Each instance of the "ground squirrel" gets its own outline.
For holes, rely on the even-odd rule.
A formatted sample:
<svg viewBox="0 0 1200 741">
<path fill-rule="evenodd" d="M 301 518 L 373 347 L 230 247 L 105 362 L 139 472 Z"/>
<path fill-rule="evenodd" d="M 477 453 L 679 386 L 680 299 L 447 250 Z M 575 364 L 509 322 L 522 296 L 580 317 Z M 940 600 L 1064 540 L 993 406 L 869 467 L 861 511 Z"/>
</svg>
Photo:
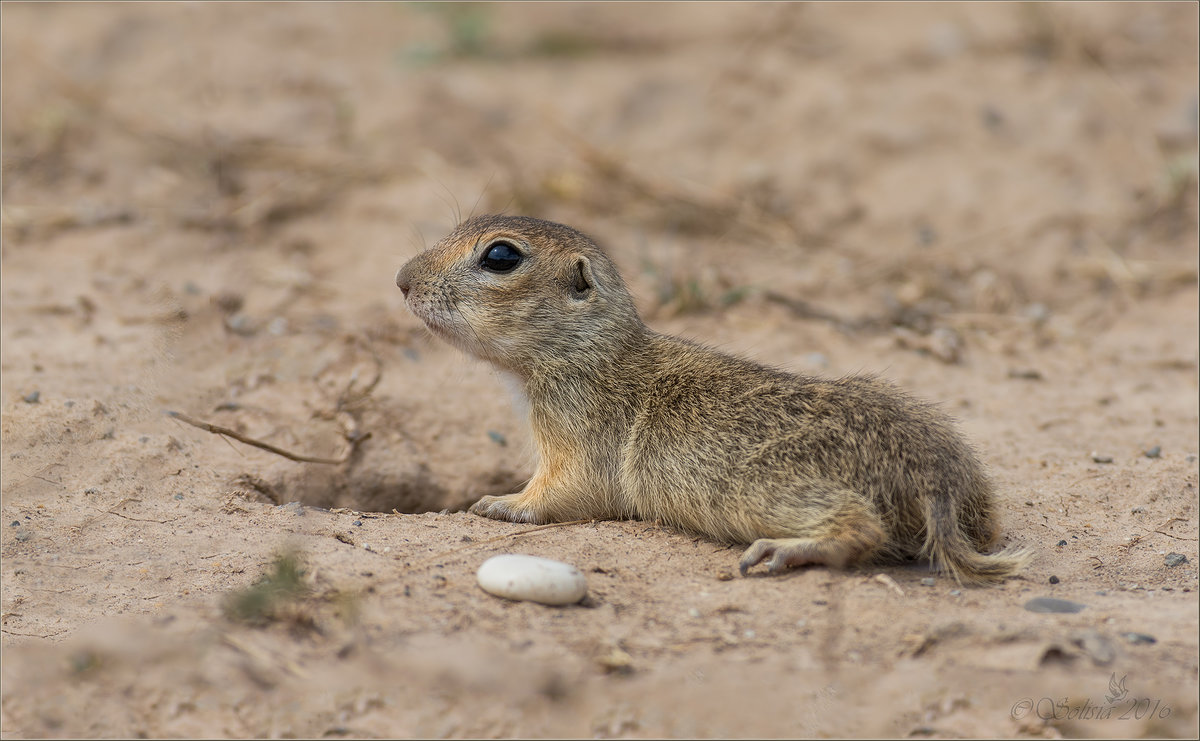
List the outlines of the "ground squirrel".
<svg viewBox="0 0 1200 741">
<path fill-rule="evenodd" d="M 992 487 L 973 451 L 939 410 L 869 376 L 824 380 L 776 370 L 646 328 L 615 265 L 589 237 L 569 227 L 532 218 L 490 215 L 468 219 L 432 248 L 407 261 L 395 277 L 410 310 L 438 336 L 501 370 L 522 394 L 539 460 L 534 474 L 521 493 L 482 497 L 469 511 L 490 518 L 524 523 L 631 518 L 663 523 L 727 543 L 750 544 L 739 563 L 742 574 L 765 559 L 770 573 L 807 563 L 841 567 L 869 560 L 927 558 L 964 583 L 996 582 L 1018 572 L 1031 554 L 1015 548 L 984 556 L 999 534 Z"/>
</svg>

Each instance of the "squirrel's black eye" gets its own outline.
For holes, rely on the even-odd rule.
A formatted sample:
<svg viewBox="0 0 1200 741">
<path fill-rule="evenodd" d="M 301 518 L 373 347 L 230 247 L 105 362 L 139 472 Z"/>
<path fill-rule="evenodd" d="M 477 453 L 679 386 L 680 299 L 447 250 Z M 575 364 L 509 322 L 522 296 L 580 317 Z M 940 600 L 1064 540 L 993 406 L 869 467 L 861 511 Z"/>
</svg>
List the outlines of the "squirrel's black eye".
<svg viewBox="0 0 1200 741">
<path fill-rule="evenodd" d="M 505 242 L 496 242 L 487 248 L 480 261 L 480 266 L 492 272 L 505 273 L 514 269 L 524 257 L 512 244 Z"/>
</svg>

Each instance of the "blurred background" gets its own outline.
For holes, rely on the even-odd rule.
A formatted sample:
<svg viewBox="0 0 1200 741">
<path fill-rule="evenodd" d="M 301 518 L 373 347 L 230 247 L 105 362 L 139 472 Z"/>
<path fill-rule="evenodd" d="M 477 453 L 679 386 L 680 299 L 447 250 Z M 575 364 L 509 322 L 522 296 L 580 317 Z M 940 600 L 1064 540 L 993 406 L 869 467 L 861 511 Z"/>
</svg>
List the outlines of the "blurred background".
<svg viewBox="0 0 1200 741">
<path fill-rule="evenodd" d="M 3 233 L 7 247 L 40 243 L 72 230 L 110 229 L 154 248 L 164 265 L 236 251 L 292 251 L 301 243 L 362 268 L 346 278 L 362 287 L 471 212 L 503 210 L 571 222 L 611 244 L 629 272 L 645 272 L 648 306 L 688 311 L 742 298 L 750 287 L 835 296 L 855 313 L 880 312 L 884 300 L 918 311 L 1053 311 L 1065 303 L 1194 282 L 1197 89 L 1195 7 L 1187 3 L 825 4 L 228 4 L 50 4 L 6 5 L 3 38 Z"/>
</svg>

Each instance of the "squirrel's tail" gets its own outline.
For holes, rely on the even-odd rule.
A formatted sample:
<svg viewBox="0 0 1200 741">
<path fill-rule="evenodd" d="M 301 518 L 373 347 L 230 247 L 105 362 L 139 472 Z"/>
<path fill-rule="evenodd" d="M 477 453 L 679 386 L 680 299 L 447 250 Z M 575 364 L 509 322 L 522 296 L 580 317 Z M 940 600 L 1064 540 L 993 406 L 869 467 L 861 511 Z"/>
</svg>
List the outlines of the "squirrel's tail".
<svg viewBox="0 0 1200 741">
<path fill-rule="evenodd" d="M 1034 556 L 1031 550 L 1011 546 L 993 554 L 981 554 L 964 534 L 955 503 L 951 497 L 936 497 L 926 502 L 925 540 L 920 554 L 950 574 L 957 582 L 965 584 L 986 584 L 997 583 L 1017 574 L 1027 566 Z"/>
</svg>

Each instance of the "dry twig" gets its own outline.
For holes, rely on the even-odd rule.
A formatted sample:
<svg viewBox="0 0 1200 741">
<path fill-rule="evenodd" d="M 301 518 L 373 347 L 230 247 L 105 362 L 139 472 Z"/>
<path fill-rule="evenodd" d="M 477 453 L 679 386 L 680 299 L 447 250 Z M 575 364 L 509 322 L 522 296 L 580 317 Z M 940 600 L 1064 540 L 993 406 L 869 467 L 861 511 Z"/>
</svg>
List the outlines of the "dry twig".
<svg viewBox="0 0 1200 741">
<path fill-rule="evenodd" d="M 231 429 L 192 418 L 182 413 L 174 411 L 167 411 L 168 416 L 198 428 L 218 435 L 227 436 L 246 444 L 263 449 L 294 461 L 335 465 L 339 465 L 348 461 L 359 444 L 371 436 L 370 431 L 348 442 L 350 446 L 343 458 L 337 459 L 299 455 L 264 442 L 249 437 Z"/>
</svg>

